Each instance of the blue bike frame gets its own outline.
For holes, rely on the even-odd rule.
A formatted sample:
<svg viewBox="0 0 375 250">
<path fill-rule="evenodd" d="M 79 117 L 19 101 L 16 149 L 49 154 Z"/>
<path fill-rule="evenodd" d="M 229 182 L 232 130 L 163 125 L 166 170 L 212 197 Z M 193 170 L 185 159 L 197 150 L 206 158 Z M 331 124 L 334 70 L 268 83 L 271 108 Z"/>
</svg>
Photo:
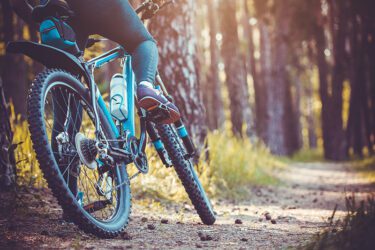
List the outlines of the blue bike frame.
<svg viewBox="0 0 375 250">
<path fill-rule="evenodd" d="M 128 131 L 128 136 L 135 137 L 135 82 L 134 74 L 132 69 L 131 56 L 120 46 L 105 53 L 87 62 L 84 61 L 62 50 L 46 45 L 24 41 L 10 42 L 7 47 L 7 52 L 24 54 L 41 63 L 48 68 L 60 68 L 68 71 L 75 75 L 82 76 L 88 85 L 90 92 L 95 116 L 96 136 L 100 131 L 100 123 L 97 108 L 101 109 L 117 138 L 121 137 L 121 131 Z M 123 74 L 127 82 L 128 111 L 128 120 L 122 121 L 120 125 L 115 123 L 99 91 L 94 79 L 94 70 L 100 68 L 106 64 L 117 59 L 123 59 Z M 164 146 L 157 135 L 155 128 L 148 128 L 147 122 L 145 118 L 141 116 L 141 136 L 140 140 L 144 147 L 146 139 L 146 130 L 150 136 L 154 145 L 161 157 Z M 176 128 L 179 136 L 182 140 L 187 150 L 190 157 L 195 153 L 195 148 L 181 119 L 173 124 L 177 127 Z M 157 72 L 156 79 L 156 83 L 171 102 L 173 100 L 169 95 L 159 74 Z"/>
<path fill-rule="evenodd" d="M 102 55 L 87 62 L 87 66 L 92 68 L 92 70 L 100 68 L 104 65 L 117 59 L 123 59 L 123 75 L 127 83 L 128 118 L 121 123 L 122 129 L 124 131 L 129 131 L 131 136 L 135 136 L 135 85 L 134 74 L 132 68 L 132 60 L 130 55 L 126 53 L 122 47 L 118 47 Z M 100 92 L 99 92 L 97 88 L 96 94 L 99 108 L 100 108 L 108 121 L 117 138 L 121 136 L 120 132 L 117 127 Z M 95 83 L 94 79 L 92 79 L 94 85 Z"/>
<path fill-rule="evenodd" d="M 87 68 L 91 70 L 91 79 L 90 88 L 92 93 L 96 93 L 96 100 L 94 97 L 93 102 L 97 101 L 99 106 L 109 123 L 117 138 L 122 137 L 121 131 L 127 131 L 128 131 L 127 136 L 135 137 L 135 112 L 136 108 L 135 103 L 135 86 L 136 86 L 134 74 L 132 68 L 132 58 L 121 46 L 107 52 L 100 56 L 89 61 L 85 64 Z M 123 59 L 123 75 L 127 83 L 128 118 L 120 124 L 115 124 L 111 114 L 108 109 L 95 83 L 94 78 L 93 71 L 112 61 L 118 59 Z M 143 151 L 145 146 L 146 138 L 146 131 L 150 136 L 155 147 L 163 161 L 167 165 L 166 161 L 163 157 L 165 149 L 164 150 L 164 145 L 161 140 L 157 135 L 154 128 L 150 128 L 146 121 L 145 117 L 141 117 L 141 131 L 140 144 Z M 186 157 L 192 157 L 195 152 L 195 148 L 181 119 L 175 123 L 179 137 L 182 139 L 188 153 Z M 157 83 L 168 97 L 169 95 L 158 73 L 156 79 Z M 121 130 L 120 132 L 117 125 L 120 125 Z M 100 129 L 98 125 L 96 129 Z"/>
</svg>

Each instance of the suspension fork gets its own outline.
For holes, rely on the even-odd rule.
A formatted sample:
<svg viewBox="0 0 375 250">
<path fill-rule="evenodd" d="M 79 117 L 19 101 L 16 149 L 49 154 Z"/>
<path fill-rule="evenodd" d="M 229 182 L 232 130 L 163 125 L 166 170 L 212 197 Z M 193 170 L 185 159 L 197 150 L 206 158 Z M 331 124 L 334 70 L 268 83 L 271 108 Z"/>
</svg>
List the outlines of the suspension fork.
<svg viewBox="0 0 375 250">
<path fill-rule="evenodd" d="M 180 120 L 174 123 L 175 126 L 177 130 L 177 132 L 183 143 L 187 151 L 187 155 L 185 155 L 185 158 L 190 158 L 194 156 L 196 152 L 196 149 L 194 144 L 181 118 Z M 170 102 L 174 102 L 173 98 L 172 97 L 168 92 L 162 79 L 158 71 L 156 75 L 156 80 L 157 84 L 161 87 L 161 89 L 167 98 Z"/>
<path fill-rule="evenodd" d="M 168 156 L 168 154 L 166 150 L 162 141 L 161 140 L 160 136 L 157 131 L 154 124 L 150 122 L 147 122 L 146 125 L 147 133 L 148 133 L 153 144 L 159 156 L 163 163 L 166 167 L 170 167 L 173 165 L 172 164 Z"/>
<path fill-rule="evenodd" d="M 196 155 L 196 148 L 185 126 L 181 118 L 180 120 L 174 123 L 175 126 L 177 130 L 177 132 L 183 143 L 186 149 L 187 153 L 185 156 L 186 159 L 189 159 Z"/>
</svg>

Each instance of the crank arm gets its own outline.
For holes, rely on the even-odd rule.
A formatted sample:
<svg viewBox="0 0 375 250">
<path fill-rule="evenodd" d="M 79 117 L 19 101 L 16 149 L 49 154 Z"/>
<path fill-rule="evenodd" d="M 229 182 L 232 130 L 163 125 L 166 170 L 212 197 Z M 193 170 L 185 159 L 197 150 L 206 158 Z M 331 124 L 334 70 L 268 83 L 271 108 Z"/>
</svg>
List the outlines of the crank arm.
<svg viewBox="0 0 375 250">
<path fill-rule="evenodd" d="M 117 148 L 112 147 L 110 146 L 108 150 L 108 154 L 114 158 L 115 160 L 124 161 L 125 164 L 128 164 L 132 162 L 132 157 L 130 153 L 125 150 Z"/>
<path fill-rule="evenodd" d="M 145 154 L 146 145 L 147 139 L 147 121 L 145 117 L 143 115 L 140 119 L 141 130 L 141 134 L 139 144 L 139 153 L 141 154 Z"/>
</svg>

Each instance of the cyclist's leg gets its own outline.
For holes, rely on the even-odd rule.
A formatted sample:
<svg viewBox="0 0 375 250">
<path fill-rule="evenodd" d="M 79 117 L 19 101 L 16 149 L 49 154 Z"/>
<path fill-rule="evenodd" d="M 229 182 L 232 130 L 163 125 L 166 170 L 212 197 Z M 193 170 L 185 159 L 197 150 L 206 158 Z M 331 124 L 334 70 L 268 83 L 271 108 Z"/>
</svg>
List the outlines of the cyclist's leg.
<svg viewBox="0 0 375 250">
<path fill-rule="evenodd" d="M 78 26 L 79 30 L 83 30 L 87 33 L 92 34 L 98 34 L 118 43 L 124 47 L 126 51 L 133 56 L 133 66 L 137 82 L 147 81 L 153 84 L 157 68 L 158 60 L 158 53 L 156 43 L 150 34 L 146 29 L 133 9 L 127 0 L 68 0 L 69 4 L 75 12 L 75 25 Z"/>
<path fill-rule="evenodd" d="M 154 82 L 157 69 L 158 59 L 158 52 L 156 43 L 139 18 L 127 0 L 68 0 L 76 15 L 75 26 L 89 34 L 99 34 L 122 45 L 133 57 L 133 68 L 136 76 L 136 80 L 139 85 L 137 89 L 137 95 L 140 106 L 148 110 L 155 108 L 162 104 L 169 107 L 170 118 L 162 122 L 167 123 L 176 121 L 180 116 L 179 109 L 151 86 Z"/>
</svg>

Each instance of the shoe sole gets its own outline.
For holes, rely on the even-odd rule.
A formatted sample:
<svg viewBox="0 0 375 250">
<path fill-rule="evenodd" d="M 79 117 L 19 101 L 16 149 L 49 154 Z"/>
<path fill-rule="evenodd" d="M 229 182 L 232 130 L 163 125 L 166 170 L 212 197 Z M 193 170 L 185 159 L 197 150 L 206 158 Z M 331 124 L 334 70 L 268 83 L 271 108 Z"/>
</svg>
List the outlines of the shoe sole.
<svg viewBox="0 0 375 250">
<path fill-rule="evenodd" d="M 138 102 L 140 107 L 141 107 L 147 110 L 148 111 L 154 111 L 159 108 L 159 106 L 164 103 L 162 103 L 156 99 L 155 99 L 151 97 L 145 97 Z M 158 123 L 163 124 L 170 124 L 175 122 L 179 120 L 180 118 L 180 113 L 171 108 L 168 107 L 169 109 L 170 118 L 164 120 Z"/>
</svg>

